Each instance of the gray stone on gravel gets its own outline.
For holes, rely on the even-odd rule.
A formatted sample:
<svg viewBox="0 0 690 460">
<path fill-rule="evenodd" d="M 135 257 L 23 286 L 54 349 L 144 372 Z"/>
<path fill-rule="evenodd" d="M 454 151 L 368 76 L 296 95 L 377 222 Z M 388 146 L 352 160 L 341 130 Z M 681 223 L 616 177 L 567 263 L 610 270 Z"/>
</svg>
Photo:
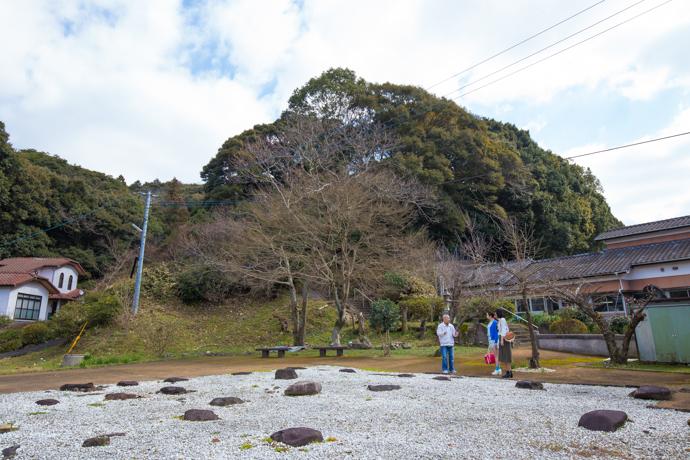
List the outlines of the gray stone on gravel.
<svg viewBox="0 0 690 460">
<path fill-rule="evenodd" d="M 522 381 L 517 381 L 515 387 L 518 388 L 522 389 L 539 390 L 544 390 L 543 384 L 540 382 L 524 380 L 520 380 Z"/>
<path fill-rule="evenodd" d="M 222 407 L 244 403 L 245 401 L 239 398 L 235 397 L 219 397 L 213 399 L 209 404 L 213 406 L 220 406 Z"/>
<path fill-rule="evenodd" d="M 626 412 L 614 410 L 595 410 L 583 414 L 579 420 L 578 425 L 592 431 L 598 431 L 613 432 L 625 424 L 628 419 Z"/>
<path fill-rule="evenodd" d="M 340 369 L 339 372 L 346 373 L 356 373 L 356 370 L 348 368 L 342 368 L 344 369 Z"/>
<path fill-rule="evenodd" d="M 317 382 L 311 381 L 299 381 L 287 387 L 283 393 L 287 396 L 306 396 L 318 394 L 321 392 L 322 388 L 321 384 Z"/>
<path fill-rule="evenodd" d="M 240 371 L 238 372 L 232 372 L 231 375 L 238 376 L 244 375 L 248 375 L 252 374 L 252 372 L 244 371 Z"/>
<path fill-rule="evenodd" d="M 279 369 L 275 371 L 275 379 L 296 379 L 299 377 L 294 369 L 285 368 L 287 369 Z"/>
<path fill-rule="evenodd" d="M 15 457 L 17 453 L 17 451 L 21 446 L 17 444 L 9 447 L 5 448 L 2 450 L 3 460 L 10 459 Z"/>
<path fill-rule="evenodd" d="M 673 397 L 670 389 L 666 387 L 657 386 L 649 385 L 644 385 L 646 386 L 641 386 L 629 394 L 634 398 L 638 399 L 651 400 L 669 400 Z"/>
<path fill-rule="evenodd" d="M 398 374 L 397 377 L 404 378 L 411 378 L 415 376 L 414 374 L 404 373 L 400 374 Z"/>
<path fill-rule="evenodd" d="M 303 367 L 293 366 L 289 366 L 285 369 L 302 370 L 306 370 L 308 368 Z"/>
<path fill-rule="evenodd" d="M 37 401 L 36 400 L 36 404 L 42 406 L 51 406 L 55 405 L 59 403 L 59 401 L 55 399 L 42 399 Z"/>
<path fill-rule="evenodd" d="M 190 421 L 210 421 L 219 420 L 219 418 L 214 412 L 209 410 L 195 409 L 190 409 L 185 412 L 183 416 L 183 420 Z"/>
<path fill-rule="evenodd" d="M 133 381 L 125 380 L 117 383 L 117 386 L 123 387 L 132 386 L 137 386 L 140 384 L 136 381 Z"/>
<path fill-rule="evenodd" d="M 187 392 L 186 388 L 175 386 L 166 386 L 161 388 L 158 392 L 164 394 L 169 395 L 173 395 L 186 394 Z"/>
<path fill-rule="evenodd" d="M 323 442 L 323 436 L 321 432 L 312 428 L 302 427 L 295 427 L 281 430 L 270 435 L 270 438 L 275 441 L 295 447 L 301 447 L 314 442 Z"/>
<path fill-rule="evenodd" d="M 179 377 L 170 377 L 163 380 L 166 383 L 175 383 L 180 382 L 187 381 L 190 379 Z"/>
<path fill-rule="evenodd" d="M 368 385 L 368 390 L 376 392 L 391 391 L 395 390 L 399 390 L 402 388 L 398 385 L 390 385 L 385 384 L 381 385 Z"/>
<path fill-rule="evenodd" d="M 436 376 L 432 378 L 433 380 L 442 381 L 450 381 L 451 379 L 450 377 L 446 376 Z"/>
<path fill-rule="evenodd" d="M 126 393 L 111 393 L 105 395 L 105 401 L 122 400 L 136 399 L 140 398 L 140 396 L 136 394 Z"/>
<path fill-rule="evenodd" d="M 86 392 L 91 392 L 97 390 L 93 383 L 81 383 L 69 384 L 69 383 L 61 386 L 60 389 L 62 391 Z"/>
<path fill-rule="evenodd" d="M 110 444 L 110 436 L 97 436 L 87 439 L 82 443 L 82 447 L 98 447 L 105 446 Z"/>
</svg>

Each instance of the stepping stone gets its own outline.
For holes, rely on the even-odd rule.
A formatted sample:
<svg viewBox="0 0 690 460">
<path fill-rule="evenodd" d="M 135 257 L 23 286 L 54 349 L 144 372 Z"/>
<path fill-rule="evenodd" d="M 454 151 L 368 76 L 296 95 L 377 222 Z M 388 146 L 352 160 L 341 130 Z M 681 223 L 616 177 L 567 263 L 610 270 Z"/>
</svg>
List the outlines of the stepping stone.
<svg viewBox="0 0 690 460">
<path fill-rule="evenodd" d="M 242 371 L 238 372 L 234 372 L 230 374 L 236 376 L 245 375 L 249 375 L 253 373 L 251 372 L 245 371 Z"/>
<path fill-rule="evenodd" d="M 15 431 L 17 430 L 17 427 L 10 423 L 6 423 L 4 424 L 0 424 L 0 434 Z"/>
<path fill-rule="evenodd" d="M 634 398 L 638 399 L 651 400 L 669 400 L 673 397 L 670 389 L 666 387 L 647 385 L 641 386 L 629 394 Z"/>
<path fill-rule="evenodd" d="M 173 395 L 186 394 L 187 392 L 186 388 L 175 386 L 165 386 L 167 387 L 163 387 L 159 390 L 159 394 L 160 393 L 168 395 Z"/>
<path fill-rule="evenodd" d="M 355 373 L 357 372 L 353 369 L 347 368 L 343 368 L 345 369 L 340 369 L 339 372 L 346 373 Z"/>
<path fill-rule="evenodd" d="M 183 420 L 190 421 L 210 421 L 219 420 L 219 417 L 212 411 L 208 410 L 194 409 L 190 409 L 185 412 L 183 416 Z"/>
<path fill-rule="evenodd" d="M 296 379 L 299 377 L 294 369 L 285 368 L 287 369 L 280 369 L 276 370 L 275 375 L 275 379 Z"/>
<path fill-rule="evenodd" d="M 436 376 L 432 378 L 433 380 L 442 381 L 450 381 L 451 379 L 450 377 L 446 376 Z"/>
<path fill-rule="evenodd" d="M 287 396 L 303 396 L 319 394 L 322 389 L 321 383 L 310 381 L 301 381 L 293 384 L 287 387 L 284 393 Z"/>
<path fill-rule="evenodd" d="M 287 367 L 287 369 L 300 370 L 305 370 L 308 368 L 302 367 L 296 367 L 291 366 Z"/>
<path fill-rule="evenodd" d="M 377 392 L 399 390 L 402 388 L 398 385 L 387 385 L 383 384 L 385 385 L 368 385 L 368 390 L 376 392 Z"/>
<path fill-rule="evenodd" d="M 231 405 L 241 404 L 245 402 L 245 401 L 239 398 L 235 397 L 221 397 L 217 398 L 214 398 L 209 404 L 213 406 L 219 406 L 223 407 Z"/>
<path fill-rule="evenodd" d="M 396 375 L 401 378 L 411 378 L 415 376 L 414 374 L 404 373 Z"/>
<path fill-rule="evenodd" d="M 582 415 L 577 425 L 593 431 L 598 431 L 613 432 L 625 424 L 628 419 L 627 415 L 625 412 L 613 410 L 595 410 Z"/>
<path fill-rule="evenodd" d="M 36 404 L 42 406 L 51 406 L 55 405 L 59 403 L 59 401 L 55 399 L 44 399 L 36 401 Z"/>
<path fill-rule="evenodd" d="M 270 438 L 274 441 L 289 445 L 293 447 L 301 447 L 314 442 L 323 442 L 323 436 L 321 432 L 312 428 L 302 427 L 295 427 L 281 430 L 270 435 Z"/>
<path fill-rule="evenodd" d="M 165 383 L 175 383 L 184 381 L 188 381 L 190 379 L 179 377 L 169 377 L 164 380 Z"/>
<path fill-rule="evenodd" d="M 516 388 L 524 389 L 537 390 L 544 390 L 543 384 L 539 382 L 533 381 L 528 381 L 525 380 L 521 381 L 517 381 L 515 387 L 516 385 Z"/>
<path fill-rule="evenodd" d="M 65 384 L 60 387 L 60 391 L 86 392 L 90 392 L 98 390 L 93 383 L 78 383 L 74 384 Z"/>
<path fill-rule="evenodd" d="M 125 393 L 110 393 L 112 394 L 107 394 L 105 395 L 105 399 L 106 401 L 117 400 L 121 400 L 136 399 L 140 398 L 140 396 L 135 394 Z"/>
<path fill-rule="evenodd" d="M 83 442 L 82 447 L 96 447 L 105 446 L 110 444 L 110 437 L 106 436 L 95 436 L 97 437 L 88 438 Z"/>
<path fill-rule="evenodd" d="M 130 381 L 124 380 L 126 381 L 121 381 L 117 383 L 117 386 L 124 387 L 133 386 L 137 386 L 140 384 L 136 381 Z"/>
<path fill-rule="evenodd" d="M 17 453 L 17 450 L 22 446 L 18 445 L 13 445 L 2 450 L 3 459 L 10 459 L 15 457 Z"/>
</svg>

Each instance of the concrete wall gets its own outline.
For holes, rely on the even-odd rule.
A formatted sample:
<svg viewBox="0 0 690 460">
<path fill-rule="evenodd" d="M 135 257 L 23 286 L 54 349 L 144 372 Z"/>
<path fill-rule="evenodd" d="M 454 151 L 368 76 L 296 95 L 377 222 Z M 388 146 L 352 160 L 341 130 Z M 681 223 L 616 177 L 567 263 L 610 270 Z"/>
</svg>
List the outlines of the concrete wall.
<svg viewBox="0 0 690 460">
<path fill-rule="evenodd" d="M 0 315 L 9 316 L 9 299 L 12 288 L 5 286 L 0 288 Z"/>
<path fill-rule="evenodd" d="M 608 357 L 608 351 L 602 334 L 539 334 L 539 346 L 541 349 L 566 352 L 597 356 L 603 356 Z M 630 344 L 629 358 L 636 358 L 638 354 L 634 337 Z M 622 342 L 623 336 L 617 334 L 616 339 L 620 347 Z"/>
<path fill-rule="evenodd" d="M 17 294 L 21 293 L 43 297 L 42 298 L 39 316 L 38 320 L 44 320 L 46 319 L 49 294 L 47 289 L 43 284 L 36 282 L 31 282 L 20 285 L 10 291 L 6 314 L 9 318 L 14 318 L 14 311 L 16 304 Z"/>
</svg>

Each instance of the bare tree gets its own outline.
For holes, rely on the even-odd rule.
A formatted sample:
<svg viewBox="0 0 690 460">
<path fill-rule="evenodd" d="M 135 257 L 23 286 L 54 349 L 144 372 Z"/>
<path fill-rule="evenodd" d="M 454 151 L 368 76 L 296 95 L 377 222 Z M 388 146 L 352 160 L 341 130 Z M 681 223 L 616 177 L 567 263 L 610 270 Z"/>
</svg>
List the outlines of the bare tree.
<svg viewBox="0 0 690 460">
<path fill-rule="evenodd" d="M 609 322 L 595 309 L 601 302 L 603 296 L 597 292 L 587 288 L 590 286 L 584 282 L 579 283 L 559 284 L 551 283 L 548 289 L 551 294 L 578 309 L 590 318 L 599 328 L 606 344 L 611 362 L 617 364 L 626 364 L 628 359 L 630 344 L 639 323 L 644 320 L 646 314 L 645 310 L 648 304 L 659 295 L 658 289 L 652 286 L 645 287 L 643 297 L 637 299 L 632 297 L 626 298 L 626 304 L 630 313 L 630 320 L 624 332 L 621 346 L 618 345 L 615 333 L 611 330 Z"/>
</svg>

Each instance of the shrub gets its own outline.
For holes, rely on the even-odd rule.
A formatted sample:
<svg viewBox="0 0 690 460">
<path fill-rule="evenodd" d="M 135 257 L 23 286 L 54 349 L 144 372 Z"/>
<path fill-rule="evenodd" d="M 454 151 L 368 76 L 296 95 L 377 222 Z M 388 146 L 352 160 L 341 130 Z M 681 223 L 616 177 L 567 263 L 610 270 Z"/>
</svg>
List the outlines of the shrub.
<svg viewBox="0 0 690 460">
<path fill-rule="evenodd" d="M 559 319 L 553 322 L 550 327 L 550 332 L 557 334 L 584 334 L 589 332 L 587 325 L 576 319 L 572 319 L 566 318 L 564 319 Z"/>
<path fill-rule="evenodd" d="M 241 288 L 221 272 L 209 267 L 194 267 L 182 272 L 178 276 L 175 290 L 178 297 L 185 303 L 195 303 L 205 301 L 216 303 L 220 303 L 231 293 Z"/>
<path fill-rule="evenodd" d="M 113 321 L 122 310 L 122 305 L 118 297 L 111 293 L 94 293 L 86 296 L 83 301 L 86 315 L 86 319 L 89 323 L 89 327 L 96 326 L 105 326 L 111 324 Z"/>
<path fill-rule="evenodd" d="M 584 312 L 577 308 L 573 307 L 566 307 L 559 310 L 555 313 L 558 316 L 562 319 L 575 319 L 589 326 L 593 323 L 590 317 L 585 314 Z"/>
<path fill-rule="evenodd" d="M 62 308 L 53 316 L 49 322 L 49 325 L 55 337 L 71 337 L 77 334 L 87 319 L 86 310 L 82 302 L 70 302 L 60 307 Z"/>
<path fill-rule="evenodd" d="M 548 330 L 551 324 L 556 321 L 560 319 L 557 315 L 552 315 L 545 313 L 540 314 L 534 314 L 532 317 L 532 321 L 534 325 L 540 328 L 544 328 Z"/>
<path fill-rule="evenodd" d="M 26 326 L 21 329 L 21 339 L 23 345 L 39 344 L 47 341 L 50 337 L 50 329 L 46 323 L 47 322 L 36 322 L 30 324 Z"/>
<path fill-rule="evenodd" d="M 397 325 L 400 319 L 400 310 L 398 305 L 394 302 L 388 299 L 373 301 L 370 318 L 370 323 L 373 328 L 386 332 L 392 330 L 397 327 Z"/>
<path fill-rule="evenodd" d="M 408 319 L 411 320 L 432 320 L 440 315 L 444 307 L 445 303 L 443 298 L 435 296 L 429 297 L 419 296 L 405 298 L 399 302 L 399 307 L 407 309 Z"/>
<path fill-rule="evenodd" d="M 16 328 L 12 328 L 0 332 L 0 352 L 4 352 L 11 351 L 21 348 L 23 344 L 21 336 L 21 329 Z"/>
<path fill-rule="evenodd" d="M 6 316 L 2 315 L 0 315 L 0 329 L 3 329 L 10 325 L 13 322 L 12 319 Z"/>
<path fill-rule="evenodd" d="M 612 318 L 609 324 L 609 329 L 613 332 L 617 334 L 623 334 L 627 328 L 630 323 L 630 319 L 626 316 L 617 316 Z"/>
<path fill-rule="evenodd" d="M 169 298 L 175 294 L 175 290 L 176 284 L 174 275 L 170 268 L 167 264 L 162 263 L 156 265 L 148 266 L 144 268 L 141 286 L 142 293 L 150 297 L 161 299 Z"/>
</svg>

